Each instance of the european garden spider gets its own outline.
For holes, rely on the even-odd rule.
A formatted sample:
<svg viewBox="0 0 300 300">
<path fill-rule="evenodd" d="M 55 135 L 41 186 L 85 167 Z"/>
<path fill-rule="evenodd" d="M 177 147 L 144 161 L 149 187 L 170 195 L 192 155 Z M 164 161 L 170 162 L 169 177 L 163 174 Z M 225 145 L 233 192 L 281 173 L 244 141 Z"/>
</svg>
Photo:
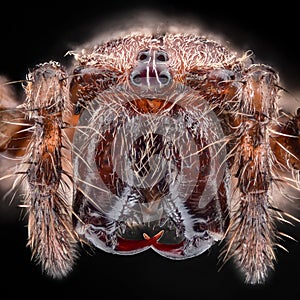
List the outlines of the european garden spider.
<svg viewBox="0 0 300 300">
<path fill-rule="evenodd" d="M 24 80 L 25 100 L 22 105 L 17 105 L 9 85 L 3 81 L 0 87 L 0 149 L 5 160 L 9 155 L 20 160 L 13 171 L 8 171 L 2 178 L 15 177 L 13 187 L 20 186 L 25 195 L 21 206 L 26 209 L 28 218 L 28 243 L 36 260 L 47 274 L 56 278 L 64 277 L 70 272 L 77 256 L 80 243 L 85 243 L 111 253 L 132 254 L 151 248 L 163 256 L 176 260 L 190 258 L 201 254 L 218 241 L 226 241 L 222 256 L 224 262 L 232 258 L 245 277 L 245 281 L 252 284 L 264 283 L 275 260 L 275 249 L 278 244 L 277 219 L 296 219 L 282 209 L 274 194 L 288 186 L 298 190 L 300 165 L 299 128 L 300 113 L 288 113 L 279 101 L 283 90 L 280 86 L 278 73 L 270 66 L 254 62 L 252 52 L 239 54 L 216 41 L 195 33 L 144 30 L 127 34 L 70 52 L 74 57 L 74 65 L 68 70 L 57 62 L 51 61 L 37 65 Z"/>
</svg>

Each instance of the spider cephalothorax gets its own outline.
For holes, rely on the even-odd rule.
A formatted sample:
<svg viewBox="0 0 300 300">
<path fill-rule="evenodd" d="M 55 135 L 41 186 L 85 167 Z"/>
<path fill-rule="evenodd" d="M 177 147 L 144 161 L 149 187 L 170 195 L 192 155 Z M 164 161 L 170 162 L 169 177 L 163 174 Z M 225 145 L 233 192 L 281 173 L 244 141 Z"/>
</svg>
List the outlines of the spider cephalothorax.
<svg viewBox="0 0 300 300">
<path fill-rule="evenodd" d="M 248 283 L 261 283 L 267 278 L 269 268 L 273 268 L 277 236 L 275 220 L 285 215 L 273 197 L 274 189 L 283 185 L 282 173 L 295 179 L 299 168 L 298 115 L 287 114 L 278 104 L 280 92 L 278 73 L 269 66 L 254 63 L 250 53 L 239 55 L 219 43 L 200 35 L 181 33 L 165 33 L 161 34 L 133 33 L 124 36 L 73 52 L 75 63 L 68 73 L 59 63 L 51 61 L 37 66 L 28 76 L 25 88 L 26 101 L 14 109 L 7 109 L 7 86 L 1 85 L 2 104 L 0 114 L 1 150 L 21 157 L 14 175 L 20 181 L 25 192 L 24 205 L 28 212 L 29 243 L 34 255 L 48 274 L 54 277 L 63 277 L 71 270 L 76 257 L 78 242 L 85 242 L 110 253 L 133 254 L 151 248 L 162 255 L 172 259 L 186 259 L 200 254 L 225 237 L 224 262 L 233 257 Z M 296 188 L 299 181 L 290 179 L 290 183 Z"/>
</svg>

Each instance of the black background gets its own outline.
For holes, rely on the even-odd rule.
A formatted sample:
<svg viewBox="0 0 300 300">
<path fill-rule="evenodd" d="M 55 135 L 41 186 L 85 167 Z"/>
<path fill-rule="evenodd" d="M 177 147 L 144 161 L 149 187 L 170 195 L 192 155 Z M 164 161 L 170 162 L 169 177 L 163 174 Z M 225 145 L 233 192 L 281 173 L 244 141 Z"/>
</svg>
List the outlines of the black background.
<svg viewBox="0 0 300 300">
<path fill-rule="evenodd" d="M 130 4 L 114 2 L 100 4 L 67 2 L 62 7 L 49 1 L 34 5 L 27 2 L 15 3 L 8 3 L 6 7 L 1 9 L 1 35 L 0 74 L 5 74 L 11 80 L 24 79 L 27 71 L 37 63 L 53 59 L 65 63 L 69 62 L 63 55 L 70 49 L 94 36 L 96 27 L 100 30 L 107 21 L 115 19 L 124 14 L 130 21 L 136 12 L 127 9 L 138 8 L 145 10 L 149 8 L 157 9 L 168 15 L 190 18 L 195 18 L 204 24 L 205 28 L 216 34 L 223 36 L 234 45 L 243 50 L 252 49 L 259 60 L 274 67 L 279 71 L 284 86 L 293 93 L 297 93 L 300 74 L 299 49 L 297 45 L 299 37 L 299 20 L 296 7 L 286 1 L 278 6 L 267 7 L 255 2 L 243 3 L 236 7 L 230 2 L 211 3 L 184 1 L 177 4 L 151 0 L 148 5 L 130 0 Z M 217 245 L 207 252 L 196 258 L 184 261 L 170 261 L 150 251 L 134 256 L 121 256 L 111 255 L 100 251 L 94 254 L 82 251 L 73 272 L 68 278 L 58 281 L 49 279 L 42 275 L 39 267 L 30 260 L 30 252 L 26 245 L 26 231 L 25 222 L 19 219 L 19 211 L 14 202 L 9 210 L 2 209 L 0 225 L 0 269 L 1 275 L 0 294 L 7 292 L 10 297 L 70 297 L 77 296 L 99 298 L 123 297 L 137 299 L 148 297 L 175 299 L 201 299 L 209 297 L 260 298 L 271 296 L 297 297 L 300 291 L 299 280 L 299 243 L 285 240 L 283 244 L 289 251 L 278 250 L 278 261 L 275 266 L 276 270 L 270 277 L 264 286 L 245 286 L 231 263 L 226 264 L 220 271 L 217 257 L 220 249 Z M 299 225 L 293 227 L 289 226 L 283 229 L 295 238 L 300 239 Z"/>
</svg>

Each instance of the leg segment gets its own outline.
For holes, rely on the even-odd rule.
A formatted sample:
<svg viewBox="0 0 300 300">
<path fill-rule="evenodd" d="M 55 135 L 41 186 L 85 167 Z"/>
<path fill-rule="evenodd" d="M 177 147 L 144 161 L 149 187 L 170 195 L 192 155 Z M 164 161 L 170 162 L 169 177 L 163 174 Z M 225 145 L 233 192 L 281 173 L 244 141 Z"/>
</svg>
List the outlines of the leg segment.
<svg viewBox="0 0 300 300">
<path fill-rule="evenodd" d="M 277 167 L 277 171 L 287 173 L 293 173 L 293 170 L 300 170 L 300 138 L 299 134 L 300 130 L 300 110 L 298 109 L 297 115 L 291 115 L 284 112 L 279 118 L 277 123 L 273 125 L 271 132 L 271 138 L 270 140 L 272 149 L 276 157 Z M 296 189 L 298 187 L 295 185 Z"/>
<path fill-rule="evenodd" d="M 18 102 L 16 100 L 16 96 L 10 87 L 10 85 L 4 77 L 0 77 L 0 152 L 6 151 L 10 152 L 10 151 L 14 150 L 14 155 L 21 155 L 21 145 L 23 146 L 25 143 L 25 139 L 22 139 L 19 133 L 21 131 L 23 131 L 22 137 L 24 138 L 24 133 L 24 129 L 31 125 L 27 125 L 24 119 L 24 114 L 21 110 L 17 109 Z"/>
<path fill-rule="evenodd" d="M 15 172 L 17 166 L 25 152 L 26 146 L 28 142 L 30 134 L 29 128 L 32 126 L 24 118 L 25 116 L 21 109 L 17 108 L 18 104 L 17 97 L 12 88 L 12 84 L 5 77 L 0 77 L 0 175 L 0 189 L 4 191 L 12 190 L 14 186 L 14 181 L 16 177 Z M 2 215 L 7 207 L 7 203 L 5 203 L 5 208 L 1 207 Z"/>
<path fill-rule="evenodd" d="M 72 221 L 72 192 L 71 183 L 68 176 L 70 146 L 64 131 L 64 121 L 69 112 L 69 101 L 66 74 L 62 68 L 56 62 L 51 62 L 40 65 L 29 75 L 26 90 L 27 97 L 23 106 L 29 120 L 34 123 L 32 137 L 28 147 L 27 154 L 23 162 L 26 182 L 26 196 L 24 204 L 28 211 L 28 243 L 37 262 L 41 264 L 46 273 L 57 278 L 64 276 L 71 270 L 76 254 L 76 236 L 73 230 Z"/>
<path fill-rule="evenodd" d="M 228 248 L 226 258 L 233 257 L 244 275 L 246 282 L 254 284 L 264 282 L 268 274 L 269 269 L 273 268 L 275 257 L 274 251 L 276 234 L 274 225 L 276 210 L 272 209 L 274 205 L 272 197 L 272 188 L 274 156 L 270 146 L 270 138 L 269 129 L 273 121 L 278 118 L 278 110 L 276 106 L 277 94 L 277 75 L 272 69 L 261 65 L 252 65 L 244 74 L 243 85 L 239 93 L 239 100 L 232 116 L 232 124 L 236 129 L 236 150 L 234 164 L 232 169 L 237 178 L 237 186 L 231 210 L 231 220 L 228 232 Z"/>
</svg>

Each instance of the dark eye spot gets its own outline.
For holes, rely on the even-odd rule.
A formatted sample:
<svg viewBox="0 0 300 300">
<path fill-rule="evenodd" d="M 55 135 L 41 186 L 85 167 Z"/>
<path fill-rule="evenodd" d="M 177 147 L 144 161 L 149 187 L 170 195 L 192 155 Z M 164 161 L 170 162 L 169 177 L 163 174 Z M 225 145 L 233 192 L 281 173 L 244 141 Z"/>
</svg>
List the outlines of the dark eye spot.
<svg viewBox="0 0 300 300">
<path fill-rule="evenodd" d="M 158 54 L 156 58 L 157 60 L 158 61 L 163 62 L 168 61 L 168 57 L 166 53 L 161 53 L 159 54 Z"/>
<path fill-rule="evenodd" d="M 159 79 L 162 84 L 167 84 L 168 83 L 170 79 L 168 75 L 166 74 L 161 74 L 160 76 L 159 74 Z"/>
<path fill-rule="evenodd" d="M 142 79 L 141 75 L 139 74 L 135 74 L 132 78 L 133 82 L 138 85 L 141 83 Z"/>
<path fill-rule="evenodd" d="M 138 61 L 142 62 L 148 60 L 149 56 L 149 55 L 148 51 L 142 51 L 144 52 L 140 52 L 138 55 Z"/>
<path fill-rule="evenodd" d="M 73 72 L 75 74 L 79 74 L 83 68 L 84 67 L 78 66 L 80 67 L 76 67 Z"/>
</svg>

